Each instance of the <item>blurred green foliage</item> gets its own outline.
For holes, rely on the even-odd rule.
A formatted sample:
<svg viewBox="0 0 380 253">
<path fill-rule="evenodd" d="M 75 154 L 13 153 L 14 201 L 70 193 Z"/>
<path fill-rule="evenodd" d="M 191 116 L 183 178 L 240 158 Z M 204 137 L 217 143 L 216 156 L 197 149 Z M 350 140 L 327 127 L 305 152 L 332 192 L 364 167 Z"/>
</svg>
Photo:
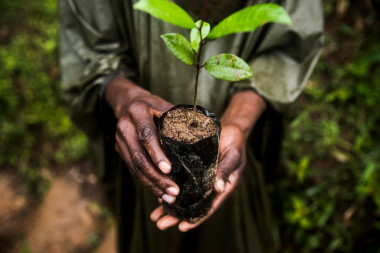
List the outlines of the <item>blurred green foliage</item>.
<svg viewBox="0 0 380 253">
<path fill-rule="evenodd" d="M 0 9 L 6 9 L 0 20 L 0 87 L 0 106 L 1 110 L 0 119 L 0 168 L 15 168 L 20 174 L 31 191 L 39 195 L 43 195 L 50 183 L 40 174 L 41 168 L 49 168 L 56 167 L 61 164 L 79 159 L 85 155 L 86 149 L 86 137 L 73 127 L 68 115 L 68 109 L 61 103 L 60 92 L 57 40 L 56 1 L 29 1 L 13 0 L 0 2 Z"/>
<path fill-rule="evenodd" d="M 371 1 L 325 1 L 326 15 L 326 48 L 321 60 L 300 101 L 301 110 L 297 118 L 290 123 L 285 137 L 283 155 L 285 166 L 273 191 L 274 207 L 277 212 L 277 219 L 280 225 L 280 235 L 284 252 L 380 252 L 380 130 L 380 112 L 379 108 L 380 96 L 380 67 L 379 21 Z"/>
<path fill-rule="evenodd" d="M 24 241 L 22 244 L 20 249 L 18 253 L 35 253 L 30 250 L 29 242 L 28 241 Z"/>
</svg>

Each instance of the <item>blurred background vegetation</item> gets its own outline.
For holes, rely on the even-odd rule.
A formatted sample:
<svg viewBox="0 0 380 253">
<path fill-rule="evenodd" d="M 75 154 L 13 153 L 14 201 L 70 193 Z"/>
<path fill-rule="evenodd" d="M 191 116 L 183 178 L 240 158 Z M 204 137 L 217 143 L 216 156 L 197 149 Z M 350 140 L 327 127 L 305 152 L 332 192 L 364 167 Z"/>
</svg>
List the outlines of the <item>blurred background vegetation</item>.
<svg viewBox="0 0 380 253">
<path fill-rule="evenodd" d="M 379 0 L 324 0 L 326 23 L 326 47 L 314 74 L 299 102 L 300 108 L 298 116 L 289 124 L 284 142 L 283 157 L 284 164 L 276 183 L 270 186 L 278 229 L 278 238 L 282 243 L 282 252 L 380 252 L 380 130 L 380 112 L 378 104 L 380 100 L 380 47 Z M 60 89 L 60 76 L 58 63 L 56 1 L 43 1 L 1 0 L 0 8 L 0 168 L 15 171 L 36 198 L 42 198 L 49 187 L 49 181 L 41 172 L 43 168 L 53 169 L 72 162 L 86 159 L 86 137 L 72 125 L 68 115 L 68 108 L 61 102 Z"/>
<path fill-rule="evenodd" d="M 290 123 L 285 139 L 283 153 L 284 169 L 272 189 L 274 197 L 273 204 L 277 213 L 276 217 L 280 224 L 280 232 L 285 252 L 380 252 L 380 112 L 379 108 L 380 96 L 380 46 L 379 1 L 357 1 L 340 0 L 336 1 L 324 1 L 325 15 L 326 44 L 324 52 L 311 80 L 299 102 L 301 107 L 297 118 Z"/>
<path fill-rule="evenodd" d="M 0 117 L 0 168 L 10 168 L 16 170 L 33 193 L 41 197 L 48 187 L 48 181 L 40 174 L 41 168 L 55 167 L 63 163 L 68 163 L 84 157 L 86 150 L 86 137 L 73 126 L 68 115 L 68 110 L 63 104 L 60 97 L 60 77 L 58 61 L 58 48 L 57 44 L 58 26 L 56 19 L 56 1 L 43 1 L 1 0 L 0 5 L 0 106 L 1 110 Z"/>
</svg>

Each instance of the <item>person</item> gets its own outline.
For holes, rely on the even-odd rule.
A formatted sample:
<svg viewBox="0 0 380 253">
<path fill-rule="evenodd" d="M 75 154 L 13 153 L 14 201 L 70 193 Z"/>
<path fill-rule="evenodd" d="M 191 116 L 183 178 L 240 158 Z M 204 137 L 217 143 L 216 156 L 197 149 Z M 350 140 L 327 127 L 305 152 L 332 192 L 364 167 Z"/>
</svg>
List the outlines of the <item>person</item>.
<svg viewBox="0 0 380 253">
<path fill-rule="evenodd" d="M 118 229 L 118 252 L 271 252 L 275 250 L 271 227 L 269 199 L 265 190 L 266 182 L 275 177 L 281 141 L 284 118 L 292 110 L 292 106 L 307 82 L 320 54 L 323 43 L 323 17 L 321 1 L 312 0 L 257 1 L 251 0 L 227 1 L 209 1 L 206 21 L 214 25 L 236 10 L 256 3 L 279 2 L 285 7 L 293 21 L 294 25 L 267 24 L 254 32 L 228 36 L 208 43 L 204 50 L 204 59 L 219 53 L 233 53 L 249 62 L 254 74 L 254 78 L 235 83 L 214 79 L 203 71 L 200 75 L 198 103 L 220 117 L 222 125 L 219 160 L 215 185 L 217 195 L 208 216 L 195 224 L 188 223 L 166 214 L 158 200 L 173 203 L 180 189 L 167 175 L 172 166 L 160 147 L 154 120 L 175 104 L 192 104 L 193 85 L 195 76 L 193 68 L 180 62 L 169 52 L 159 35 L 170 32 L 176 32 L 187 36 L 187 30 L 170 25 L 132 8 L 133 0 L 101 0 L 90 2 L 83 0 L 59 0 L 60 47 L 63 97 L 70 104 L 72 120 L 87 132 L 98 175 L 109 185 L 109 196 L 114 198 Z M 195 20 L 200 20 L 203 0 L 177 0 L 176 2 L 192 15 Z"/>
</svg>

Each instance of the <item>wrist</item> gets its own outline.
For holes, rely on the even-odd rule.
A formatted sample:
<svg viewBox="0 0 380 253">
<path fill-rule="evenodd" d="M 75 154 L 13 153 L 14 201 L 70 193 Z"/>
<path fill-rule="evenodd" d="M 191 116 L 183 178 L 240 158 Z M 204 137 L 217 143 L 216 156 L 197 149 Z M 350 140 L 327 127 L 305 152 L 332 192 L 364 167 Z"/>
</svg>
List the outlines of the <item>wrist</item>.
<svg viewBox="0 0 380 253">
<path fill-rule="evenodd" d="M 134 96 L 144 93 L 145 96 L 151 93 L 143 89 L 138 86 L 132 81 L 128 79 L 121 77 L 115 77 L 109 84 L 105 92 L 105 99 L 108 104 L 112 109 L 114 113 L 116 118 L 119 119 L 123 114 L 124 109 L 126 105 L 130 104 Z"/>
<path fill-rule="evenodd" d="M 261 96 L 254 92 L 250 90 L 245 90 L 237 92 L 232 96 L 228 106 L 223 115 L 221 119 L 222 125 L 232 125 L 238 128 L 243 134 L 245 138 L 247 138 L 256 122 L 266 108 L 266 102 Z"/>
</svg>

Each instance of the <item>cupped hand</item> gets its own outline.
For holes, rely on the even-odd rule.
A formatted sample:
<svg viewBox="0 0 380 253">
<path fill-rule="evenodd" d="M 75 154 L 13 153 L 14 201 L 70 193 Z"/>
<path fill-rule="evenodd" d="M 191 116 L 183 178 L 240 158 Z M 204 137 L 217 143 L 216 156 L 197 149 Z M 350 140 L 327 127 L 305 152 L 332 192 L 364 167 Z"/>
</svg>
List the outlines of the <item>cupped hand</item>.
<svg viewBox="0 0 380 253">
<path fill-rule="evenodd" d="M 219 162 L 217 170 L 216 180 L 214 186 L 217 193 L 212 203 L 212 207 L 207 215 L 195 224 L 180 220 L 170 215 L 166 214 L 162 205 L 155 209 L 151 214 L 151 219 L 157 223 L 157 227 L 163 230 L 178 224 L 179 230 L 185 232 L 198 226 L 215 213 L 215 212 L 232 193 L 237 186 L 246 163 L 246 141 L 255 123 L 266 107 L 265 101 L 257 93 L 248 90 L 235 93 L 221 119 L 222 127 L 219 149 Z"/>
<path fill-rule="evenodd" d="M 213 201 L 212 206 L 207 215 L 197 222 L 193 224 L 185 221 L 182 221 L 175 217 L 165 213 L 163 206 L 160 206 L 151 213 L 151 219 L 156 222 L 159 229 L 164 230 L 179 223 L 178 227 L 180 231 L 185 232 L 198 226 L 213 214 L 222 204 L 234 190 L 238 184 L 239 179 L 243 171 L 246 162 L 245 143 L 244 135 L 240 129 L 233 125 L 222 125 L 219 149 L 219 162 L 217 170 L 216 180 L 214 186 L 217 194 Z"/>
<path fill-rule="evenodd" d="M 126 79 L 120 78 L 115 78 L 107 88 L 105 98 L 108 103 L 114 111 L 115 115 L 118 120 L 117 125 L 115 148 L 127 165 L 131 173 L 142 183 L 146 186 L 158 197 L 169 203 L 174 203 L 176 197 L 179 193 L 179 188 L 167 175 L 171 169 L 170 163 L 160 146 L 156 127 L 154 123 L 154 117 L 159 117 L 166 111 L 172 107 L 171 104 L 159 97 L 154 95 L 138 86 Z"/>
</svg>

